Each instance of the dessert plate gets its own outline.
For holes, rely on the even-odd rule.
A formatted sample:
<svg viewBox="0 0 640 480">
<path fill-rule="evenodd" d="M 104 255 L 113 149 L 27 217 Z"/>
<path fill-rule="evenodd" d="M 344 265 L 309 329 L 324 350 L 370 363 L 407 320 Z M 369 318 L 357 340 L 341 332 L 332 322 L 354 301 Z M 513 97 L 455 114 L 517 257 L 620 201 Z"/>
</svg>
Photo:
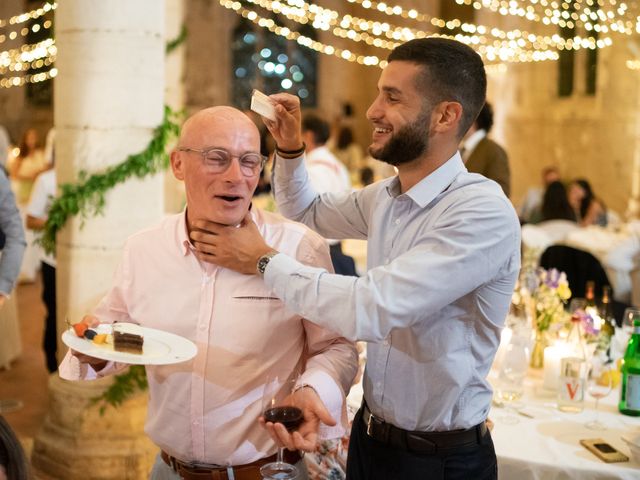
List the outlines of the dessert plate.
<svg viewBox="0 0 640 480">
<path fill-rule="evenodd" d="M 105 360 L 131 364 L 146 365 L 166 365 L 184 362 L 191 359 L 197 354 L 197 347 L 192 341 L 175 334 L 156 329 L 135 325 L 135 327 L 144 338 L 143 353 L 139 354 L 115 351 L 112 344 L 97 344 L 85 338 L 78 337 L 71 327 L 62 334 L 62 342 L 75 351 L 94 357 Z M 111 325 L 101 324 L 97 329 L 98 333 L 111 333 Z M 134 324 L 118 323 L 118 325 L 126 326 Z"/>
</svg>

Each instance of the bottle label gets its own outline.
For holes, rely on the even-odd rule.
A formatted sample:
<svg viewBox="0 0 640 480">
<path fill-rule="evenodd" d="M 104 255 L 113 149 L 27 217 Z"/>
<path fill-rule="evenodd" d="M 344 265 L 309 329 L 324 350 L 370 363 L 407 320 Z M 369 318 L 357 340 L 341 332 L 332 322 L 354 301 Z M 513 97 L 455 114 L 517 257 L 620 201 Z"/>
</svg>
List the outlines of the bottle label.
<svg viewBox="0 0 640 480">
<path fill-rule="evenodd" d="M 634 410 L 640 410 L 640 375 L 634 374 L 628 374 L 627 379 L 626 392 L 626 396 L 625 400 L 628 408 Z"/>
</svg>

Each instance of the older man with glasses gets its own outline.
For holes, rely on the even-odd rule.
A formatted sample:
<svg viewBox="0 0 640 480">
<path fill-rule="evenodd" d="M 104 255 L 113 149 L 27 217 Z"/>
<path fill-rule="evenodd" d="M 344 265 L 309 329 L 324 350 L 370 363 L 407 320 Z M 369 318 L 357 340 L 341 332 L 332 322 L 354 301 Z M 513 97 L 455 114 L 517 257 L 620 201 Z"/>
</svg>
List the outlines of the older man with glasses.
<svg viewBox="0 0 640 480">
<path fill-rule="evenodd" d="M 259 466 L 271 461 L 277 445 L 258 423 L 265 381 L 270 376 L 303 370 L 294 394 L 304 413 L 304 422 L 298 431 L 309 440 L 342 436 L 345 428 L 344 397 L 356 373 L 357 362 L 354 344 L 290 311 L 265 286 L 261 277 L 244 275 L 201 260 L 189 238 L 195 222 L 204 220 L 237 227 L 249 212 L 263 235 L 280 250 L 311 266 L 331 269 L 328 249 L 322 238 L 303 226 L 276 215 L 251 208 L 251 198 L 265 160 L 259 153 L 259 130 L 243 112 L 230 107 L 213 107 L 198 112 L 184 123 L 178 147 L 171 153 L 171 164 L 175 177 L 185 182 L 187 205 L 185 212 L 166 218 L 160 225 L 131 236 L 125 244 L 122 262 L 116 273 L 113 287 L 93 313 L 103 322 L 127 321 L 177 334 L 196 342 L 198 353 L 191 362 L 169 366 L 146 366 L 150 392 L 146 432 L 161 450 L 150 478 L 157 480 L 208 478 L 244 480 L 260 479 Z M 73 380 L 92 379 L 112 374 L 125 367 L 70 351 L 59 368 L 61 377 Z M 297 451 L 284 459 L 299 466 L 302 480 L 307 476 Z"/>
</svg>

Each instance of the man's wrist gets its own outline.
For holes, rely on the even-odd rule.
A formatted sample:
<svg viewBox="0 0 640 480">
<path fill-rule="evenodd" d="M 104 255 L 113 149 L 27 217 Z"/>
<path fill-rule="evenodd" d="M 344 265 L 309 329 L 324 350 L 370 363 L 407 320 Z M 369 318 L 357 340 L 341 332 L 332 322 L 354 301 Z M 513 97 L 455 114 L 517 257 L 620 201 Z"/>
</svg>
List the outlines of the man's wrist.
<svg viewBox="0 0 640 480">
<path fill-rule="evenodd" d="M 259 257 L 256 263 L 256 270 L 257 274 L 263 277 L 266 269 L 269 263 L 273 257 L 279 253 L 278 251 L 274 250 L 270 250 L 264 254 Z"/>
<path fill-rule="evenodd" d="M 276 147 L 276 151 L 279 156 L 286 159 L 291 158 L 296 158 L 301 156 L 305 152 L 306 148 L 306 144 L 303 142 L 301 142 L 301 146 L 296 147 L 292 148 L 282 148 L 277 145 Z M 300 145 L 300 143 L 296 144 Z"/>
</svg>

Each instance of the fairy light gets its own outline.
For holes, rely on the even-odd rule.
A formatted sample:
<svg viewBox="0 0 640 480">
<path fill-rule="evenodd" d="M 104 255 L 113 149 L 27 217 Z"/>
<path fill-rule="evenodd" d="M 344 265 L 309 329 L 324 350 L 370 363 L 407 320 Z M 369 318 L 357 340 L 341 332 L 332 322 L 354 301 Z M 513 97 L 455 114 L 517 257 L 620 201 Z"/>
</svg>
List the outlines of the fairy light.
<svg viewBox="0 0 640 480">
<path fill-rule="evenodd" d="M 0 34 L 0 44 L 4 43 L 9 39 L 13 40 L 20 36 L 24 37 L 28 35 L 30 31 L 34 33 L 44 30 L 47 30 L 51 28 L 52 24 L 51 20 L 47 20 L 42 22 L 33 24 L 31 27 L 31 29 L 23 27 L 18 30 L 14 30 L 10 32 Z"/>
<path fill-rule="evenodd" d="M 368 44 L 379 48 L 392 49 L 400 42 L 425 37 L 428 33 L 422 30 L 397 26 L 384 22 L 377 22 L 349 15 L 341 17 L 337 11 L 310 4 L 302 0 L 284 0 L 288 3 L 269 0 L 246 0 L 252 3 L 275 13 L 281 14 L 294 21 L 303 24 L 311 20 L 313 27 L 328 30 L 327 25 L 334 26 L 330 31 L 334 36 Z M 472 46 L 481 45 L 491 45 L 495 48 L 503 48 L 513 46 L 506 40 L 519 39 L 518 50 L 522 52 L 533 50 L 543 50 L 567 48 L 567 40 L 558 35 L 550 36 L 543 36 L 520 30 L 505 31 L 500 29 L 468 23 L 455 19 L 449 21 L 416 13 L 412 16 L 422 20 L 428 20 L 431 25 L 452 31 L 451 35 Z M 573 47 L 594 49 L 598 47 L 596 38 L 575 36 L 571 39 Z M 461 29 L 464 33 L 462 38 L 455 30 Z M 386 4 L 376 4 L 372 2 L 371 8 Z M 400 8 L 390 7 L 392 11 L 398 12 Z M 522 53 L 522 60 L 526 62 L 526 55 Z M 610 39 L 603 36 L 602 41 L 606 42 Z"/>
<path fill-rule="evenodd" d="M 314 40 L 290 29 L 276 24 L 274 20 L 262 17 L 258 13 L 243 6 L 239 1 L 227 0 L 219 0 L 222 6 L 249 20 L 255 24 L 289 40 L 295 41 L 301 45 L 327 55 L 331 55 L 352 62 L 356 62 L 363 65 L 377 66 L 384 68 L 388 63 L 374 55 L 365 56 L 355 54 L 350 50 L 337 47 Z M 500 44 L 496 45 L 483 45 L 477 51 L 490 62 L 530 62 L 548 60 L 557 60 L 559 54 L 555 51 L 526 51 L 513 44 Z M 440 35 L 431 35 L 449 38 L 455 38 L 461 41 L 470 40 L 463 35 L 454 36 Z M 427 32 L 423 32 L 423 36 L 427 36 Z"/>
<path fill-rule="evenodd" d="M 7 77 L 0 79 L 0 88 L 9 88 L 23 86 L 28 83 L 38 83 L 57 77 L 58 71 L 55 67 L 45 72 L 42 72 L 23 76 L 19 76 Z"/>
<path fill-rule="evenodd" d="M 45 2 L 42 7 L 30 11 L 16 16 L 11 17 L 8 19 L 0 19 L 0 28 L 6 27 L 8 25 L 18 25 L 41 17 L 55 10 L 58 4 L 55 2 Z"/>
</svg>

